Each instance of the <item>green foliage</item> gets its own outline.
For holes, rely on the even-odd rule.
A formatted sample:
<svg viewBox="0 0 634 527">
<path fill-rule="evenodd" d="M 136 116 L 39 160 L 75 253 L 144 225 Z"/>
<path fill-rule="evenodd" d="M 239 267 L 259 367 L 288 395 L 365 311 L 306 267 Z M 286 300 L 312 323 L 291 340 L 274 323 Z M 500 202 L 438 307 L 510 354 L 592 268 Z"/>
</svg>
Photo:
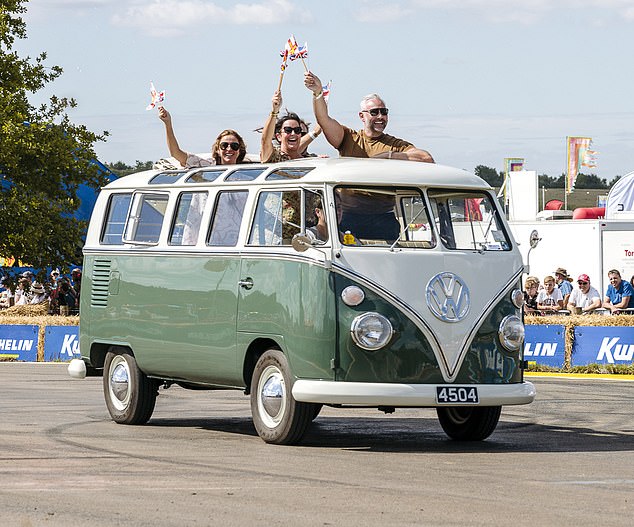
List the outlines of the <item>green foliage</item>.
<svg viewBox="0 0 634 527">
<path fill-rule="evenodd" d="M 559 373 L 582 374 L 611 374 L 634 375 L 634 364 L 591 364 L 580 366 L 575 366 L 568 368 L 558 368 L 529 362 L 529 365 L 526 371 L 533 372 L 546 372 Z"/>
<path fill-rule="evenodd" d="M 94 142 L 106 140 L 107 132 L 98 135 L 88 130 L 85 126 L 72 123 L 66 113 L 67 109 L 76 107 L 76 100 L 52 96 L 48 103 L 35 108 L 29 101 L 29 95 L 36 92 L 63 73 L 59 66 L 45 66 L 46 53 L 42 53 L 33 60 L 29 57 L 22 58 L 12 49 L 15 39 L 26 39 L 26 26 L 20 15 L 26 11 L 25 0 L 3 0 L 0 15 L 0 146 L 0 209 L 3 220 L 0 224 L 0 256 L 8 258 L 12 257 L 39 268 L 52 264 L 62 266 L 66 262 L 77 262 L 81 260 L 82 237 L 86 226 L 72 217 L 80 204 L 77 194 L 79 185 L 84 184 L 96 189 L 105 184 L 107 180 L 92 161 L 95 157 Z"/>
<path fill-rule="evenodd" d="M 125 176 L 129 174 L 152 169 L 153 165 L 153 161 L 147 161 L 143 162 L 137 159 L 135 166 L 130 166 L 121 161 L 118 161 L 114 163 L 105 163 L 106 166 L 119 177 Z"/>
<path fill-rule="evenodd" d="M 500 172 L 493 168 L 487 166 L 481 165 L 476 166 L 474 171 L 475 175 L 481 178 L 487 182 L 490 186 L 495 187 L 499 187 L 503 184 L 504 178 L 504 173 Z"/>
</svg>

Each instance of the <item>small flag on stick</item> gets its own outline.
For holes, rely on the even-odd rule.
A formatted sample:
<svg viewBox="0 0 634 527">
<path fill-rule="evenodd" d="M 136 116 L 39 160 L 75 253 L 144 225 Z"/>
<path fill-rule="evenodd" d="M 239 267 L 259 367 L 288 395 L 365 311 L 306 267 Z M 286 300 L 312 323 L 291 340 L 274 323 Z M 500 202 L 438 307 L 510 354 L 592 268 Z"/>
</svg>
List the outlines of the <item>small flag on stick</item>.
<svg viewBox="0 0 634 527">
<path fill-rule="evenodd" d="M 150 84 L 151 88 L 150 90 L 151 96 L 151 100 L 150 104 L 146 108 L 146 110 L 151 110 L 158 106 L 162 106 L 162 104 L 165 98 L 165 91 L 157 91 L 154 86 L 152 81 Z"/>
</svg>

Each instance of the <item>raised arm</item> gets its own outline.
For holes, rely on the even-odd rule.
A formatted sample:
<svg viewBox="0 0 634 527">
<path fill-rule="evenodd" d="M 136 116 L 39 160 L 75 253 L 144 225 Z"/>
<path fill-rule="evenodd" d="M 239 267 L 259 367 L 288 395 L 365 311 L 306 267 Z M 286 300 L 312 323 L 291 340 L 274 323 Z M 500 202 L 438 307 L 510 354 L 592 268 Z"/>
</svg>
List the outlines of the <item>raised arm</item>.
<svg viewBox="0 0 634 527">
<path fill-rule="evenodd" d="M 380 158 L 393 159 L 416 161 L 419 162 L 436 163 L 430 153 L 424 150 L 413 147 L 403 152 L 391 151 L 387 152 L 383 152 L 372 157 Z"/>
<path fill-rule="evenodd" d="M 162 107 L 158 107 L 158 115 L 165 125 L 166 133 L 167 145 L 171 156 L 178 160 L 181 165 L 185 166 L 187 158 L 187 153 L 180 148 L 174 133 L 172 123 L 171 116 L 167 110 Z"/>
<path fill-rule="evenodd" d="M 275 126 L 282 103 L 282 98 L 281 91 L 276 90 L 272 98 L 272 109 L 265 123 L 262 131 L 260 157 L 260 162 L 267 162 L 273 154 L 274 147 L 272 142 L 275 130 Z"/>
<path fill-rule="evenodd" d="M 322 87 L 320 79 L 311 72 L 304 72 L 304 84 L 313 94 L 313 110 L 318 123 L 321 127 L 328 142 L 332 146 L 336 149 L 340 148 L 344 135 L 344 130 L 342 125 L 328 114 L 328 108 L 326 103 L 323 98 Z"/>
</svg>

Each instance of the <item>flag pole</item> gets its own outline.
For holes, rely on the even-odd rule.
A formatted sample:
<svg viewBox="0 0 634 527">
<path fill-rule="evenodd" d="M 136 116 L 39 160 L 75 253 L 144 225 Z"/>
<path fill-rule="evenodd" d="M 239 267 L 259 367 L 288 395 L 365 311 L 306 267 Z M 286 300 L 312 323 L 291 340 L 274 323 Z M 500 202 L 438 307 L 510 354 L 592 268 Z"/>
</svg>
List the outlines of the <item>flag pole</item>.
<svg viewBox="0 0 634 527">
<path fill-rule="evenodd" d="M 281 88 L 284 75 L 284 71 L 283 69 L 280 73 L 279 81 L 278 84 L 277 91 L 281 91 Z"/>
</svg>

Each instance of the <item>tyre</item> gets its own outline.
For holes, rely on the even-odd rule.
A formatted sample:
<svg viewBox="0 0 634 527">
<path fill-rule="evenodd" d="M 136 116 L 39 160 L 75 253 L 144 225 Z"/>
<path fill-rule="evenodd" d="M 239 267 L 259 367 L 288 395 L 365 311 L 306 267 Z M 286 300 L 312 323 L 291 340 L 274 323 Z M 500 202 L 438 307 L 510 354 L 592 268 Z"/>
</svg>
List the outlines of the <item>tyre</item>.
<svg viewBox="0 0 634 527">
<path fill-rule="evenodd" d="M 265 352 L 257 362 L 252 377 L 250 400 L 253 422 L 259 436 L 267 443 L 280 444 L 295 444 L 302 438 L 311 422 L 315 411 L 314 404 L 295 401 L 292 396 L 292 381 L 287 360 L 284 354 L 280 350 L 272 349 Z"/>
<path fill-rule="evenodd" d="M 128 350 L 115 352 L 109 351 L 106 356 L 104 366 L 103 383 L 104 395 L 109 413 L 114 421 L 121 424 L 144 424 L 149 420 L 154 410 L 158 389 L 158 382 L 150 379 L 138 368 L 135 358 Z"/>
<path fill-rule="evenodd" d="M 501 410 L 501 406 L 495 406 L 493 407 L 437 407 L 437 414 L 441 425 L 446 434 L 451 438 L 455 440 L 468 441 L 477 441 L 485 439 L 491 435 L 495 429 L 499 420 Z"/>
</svg>

